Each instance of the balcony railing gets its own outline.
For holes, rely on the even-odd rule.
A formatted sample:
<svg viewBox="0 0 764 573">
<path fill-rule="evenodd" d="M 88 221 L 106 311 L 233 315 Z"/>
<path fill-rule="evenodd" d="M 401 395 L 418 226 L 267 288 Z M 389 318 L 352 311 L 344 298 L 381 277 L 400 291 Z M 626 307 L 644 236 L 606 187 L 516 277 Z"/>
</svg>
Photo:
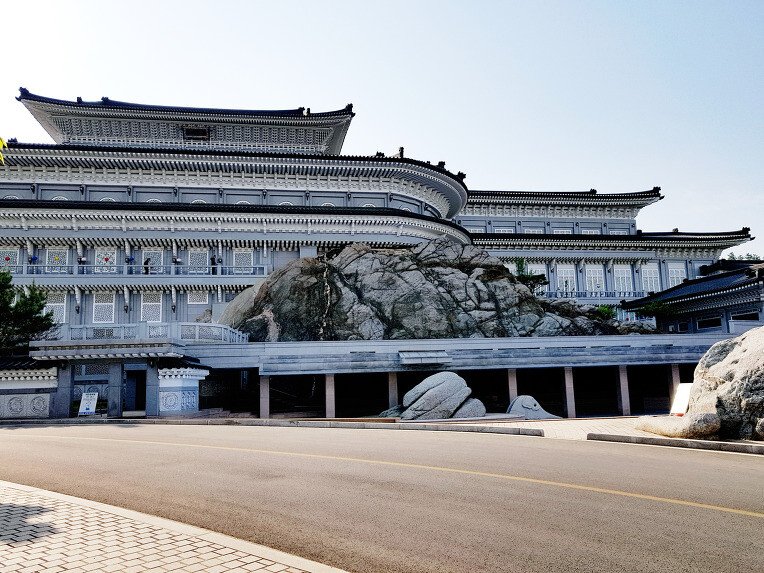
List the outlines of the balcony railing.
<svg viewBox="0 0 764 573">
<path fill-rule="evenodd" d="M 13 274 L 42 275 L 82 275 L 99 276 L 122 275 L 221 275 L 229 276 L 236 275 L 263 277 L 267 276 L 267 265 L 239 266 L 228 266 L 220 265 L 210 266 L 162 265 L 130 265 L 126 264 L 108 265 L 90 265 L 86 264 L 64 265 L 31 265 L 24 265 L 2 266 Z"/>
<path fill-rule="evenodd" d="M 248 335 L 224 325 L 204 323 L 151 323 L 141 322 L 128 324 L 113 324 L 62 325 L 58 332 L 58 340 L 86 341 L 91 340 L 132 340 L 169 339 L 193 342 L 235 343 L 248 343 Z"/>
<path fill-rule="evenodd" d="M 645 291 L 537 291 L 537 296 L 554 299 L 600 299 L 604 298 L 615 299 L 619 301 L 625 299 L 632 299 L 644 297 Z"/>
</svg>

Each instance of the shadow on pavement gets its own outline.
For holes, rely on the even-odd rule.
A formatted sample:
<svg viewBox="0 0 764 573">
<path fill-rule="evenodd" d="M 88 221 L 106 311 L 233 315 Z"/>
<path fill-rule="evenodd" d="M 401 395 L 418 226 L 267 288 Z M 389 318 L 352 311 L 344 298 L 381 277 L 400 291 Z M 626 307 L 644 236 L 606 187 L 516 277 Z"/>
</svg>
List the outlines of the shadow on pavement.
<svg viewBox="0 0 764 573">
<path fill-rule="evenodd" d="M 0 547 L 5 546 L 15 547 L 21 545 L 32 544 L 38 539 L 59 533 L 57 529 L 51 525 L 37 520 L 30 522 L 31 520 L 51 511 L 51 509 L 39 506 L 8 503 L 0 503 Z"/>
</svg>

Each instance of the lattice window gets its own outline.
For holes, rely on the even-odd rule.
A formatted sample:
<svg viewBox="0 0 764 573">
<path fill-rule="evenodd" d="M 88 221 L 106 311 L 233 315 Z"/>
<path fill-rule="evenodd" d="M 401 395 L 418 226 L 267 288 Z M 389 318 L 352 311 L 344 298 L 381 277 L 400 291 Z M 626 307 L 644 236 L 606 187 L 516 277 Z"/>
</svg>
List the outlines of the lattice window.
<svg viewBox="0 0 764 573">
<path fill-rule="evenodd" d="M 526 227 L 524 230 L 524 234 L 542 234 L 544 233 L 544 229 L 540 227 Z"/>
<path fill-rule="evenodd" d="M 558 229 L 553 229 L 553 234 L 562 235 L 562 234 L 567 235 L 573 234 L 572 233 L 572 229 L 568 229 L 556 228 Z"/>
<path fill-rule="evenodd" d="M 115 199 L 111 197 L 104 197 L 100 199 L 99 202 L 115 202 Z"/>
<path fill-rule="evenodd" d="M 200 199 L 196 199 L 191 202 L 193 204 L 205 204 L 208 203 L 204 200 Z"/>
<path fill-rule="evenodd" d="M 329 202 L 325 202 L 320 205 L 323 207 L 335 207 L 335 205 L 333 203 Z"/>
<path fill-rule="evenodd" d="M 661 290 L 660 283 L 660 276 L 657 264 L 650 264 L 648 265 L 643 265 L 641 270 L 642 280 L 642 287 L 645 292 L 657 292 Z"/>
<path fill-rule="evenodd" d="M 86 364 L 84 367 L 84 375 L 108 375 L 109 368 L 107 364 L 96 363 L 92 364 Z"/>
<path fill-rule="evenodd" d="M 68 201 L 68 198 L 64 196 L 56 196 L 51 199 L 54 201 Z"/>
<path fill-rule="evenodd" d="M 68 271 L 67 267 L 68 263 L 68 250 L 62 249 L 47 249 L 46 254 L 46 271 L 50 273 L 67 273 Z"/>
<path fill-rule="evenodd" d="M 601 292 L 605 290 L 604 268 L 600 265 L 586 265 L 585 273 L 586 279 L 586 290 L 589 292 Z"/>
<path fill-rule="evenodd" d="M 611 229 L 609 233 L 611 235 L 627 235 L 628 233 L 628 231 L 621 229 Z"/>
<path fill-rule="evenodd" d="M 253 270 L 253 251 L 250 249 L 236 249 L 233 254 L 234 270 L 234 274 L 251 274 Z"/>
<path fill-rule="evenodd" d="M 19 263 L 19 249 L 12 247 L 0 247 L 0 270 L 5 270 L 12 273 L 16 271 L 16 268 Z"/>
<path fill-rule="evenodd" d="M 156 198 L 153 198 L 146 200 L 146 203 L 161 203 L 161 200 Z"/>
<path fill-rule="evenodd" d="M 160 292 L 141 292 L 141 321 L 150 322 L 160 322 L 162 315 L 162 298 L 163 294 Z"/>
<path fill-rule="evenodd" d="M 581 229 L 581 234 L 586 235 L 600 235 L 601 231 L 598 229 Z"/>
<path fill-rule="evenodd" d="M 576 291 L 576 271 L 574 265 L 562 265 L 558 264 L 556 268 L 557 290 L 562 292 L 571 293 Z"/>
<path fill-rule="evenodd" d="M 164 252 L 163 250 L 150 250 L 144 249 L 142 252 L 142 272 L 145 274 L 163 274 L 165 271 L 163 264 Z"/>
<path fill-rule="evenodd" d="M 278 204 L 281 206 L 293 206 L 293 203 L 289 201 L 283 201 Z"/>
<path fill-rule="evenodd" d="M 669 287 L 672 287 L 682 283 L 687 277 L 686 268 L 683 263 L 673 264 L 669 263 L 668 267 Z"/>
<path fill-rule="evenodd" d="M 117 271 L 116 249 L 108 248 L 95 249 L 94 272 L 97 273 L 116 273 Z"/>
<path fill-rule="evenodd" d="M 618 292 L 628 292 L 633 290 L 633 286 L 631 266 L 629 265 L 614 265 L 613 272 L 615 290 Z"/>
<path fill-rule="evenodd" d="M 93 323 L 115 323 L 115 292 L 97 292 L 93 294 Z"/>
<path fill-rule="evenodd" d="M 209 302 L 209 293 L 206 291 L 192 291 L 187 293 L 187 298 L 188 304 L 200 304 L 207 305 Z"/>
<path fill-rule="evenodd" d="M 504 234 L 513 234 L 515 233 L 515 229 L 510 227 L 498 227 L 493 229 L 495 233 Z"/>
<path fill-rule="evenodd" d="M 189 274 L 209 274 L 209 265 L 208 250 L 204 249 L 189 249 L 189 257 L 188 270 Z"/>
<path fill-rule="evenodd" d="M 244 200 L 240 200 L 235 203 L 238 205 L 247 205 L 251 204 L 250 201 Z"/>
<path fill-rule="evenodd" d="M 46 312 L 52 312 L 54 322 L 60 324 L 66 322 L 66 293 L 60 292 L 48 292 L 46 298 L 46 303 L 45 308 Z"/>
</svg>

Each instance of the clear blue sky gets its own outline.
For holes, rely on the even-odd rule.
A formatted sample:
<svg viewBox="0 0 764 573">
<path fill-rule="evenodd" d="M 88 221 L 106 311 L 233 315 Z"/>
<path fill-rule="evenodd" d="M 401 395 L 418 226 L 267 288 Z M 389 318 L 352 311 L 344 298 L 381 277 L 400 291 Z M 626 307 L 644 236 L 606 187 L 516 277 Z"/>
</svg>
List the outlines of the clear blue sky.
<svg viewBox="0 0 764 573">
<path fill-rule="evenodd" d="M 735 249 L 735 253 L 764 252 L 764 2 L 642 2 L 457 2 L 227 1 L 33 2 L 3 2 L 0 14 L 4 53 L 0 76 L 0 135 L 39 143 L 50 139 L 15 98 L 19 85 L 51 97 L 97 99 L 103 97 L 145 103 L 260 109 L 306 106 L 316 111 L 336 109 L 352 101 L 357 112 L 343 152 L 364 155 L 405 147 L 407 156 L 434 161 L 445 160 L 452 171 L 464 171 L 471 189 L 636 191 L 661 186 L 667 199 L 644 210 L 637 221 L 643 230 L 732 230 L 747 226 L 763 238 Z"/>
</svg>

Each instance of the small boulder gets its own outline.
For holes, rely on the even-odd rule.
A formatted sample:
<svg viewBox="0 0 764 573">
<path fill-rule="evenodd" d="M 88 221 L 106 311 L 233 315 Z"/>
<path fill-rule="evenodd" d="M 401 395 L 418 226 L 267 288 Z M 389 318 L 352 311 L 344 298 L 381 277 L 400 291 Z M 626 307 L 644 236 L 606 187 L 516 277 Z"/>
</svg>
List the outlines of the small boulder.
<svg viewBox="0 0 764 573">
<path fill-rule="evenodd" d="M 718 432 L 721 424 L 720 417 L 714 413 L 704 412 L 706 413 L 688 413 L 681 417 L 640 417 L 635 427 L 637 429 L 669 437 L 677 438 L 702 439 L 712 437 Z"/>
<path fill-rule="evenodd" d="M 486 407 L 479 399 L 473 398 L 468 398 L 452 415 L 453 418 L 480 418 L 486 416 Z"/>
<path fill-rule="evenodd" d="M 552 414 L 544 410 L 537 401 L 531 395 L 522 395 L 515 398 L 510 404 L 506 413 L 513 415 L 520 415 L 527 419 L 559 419 L 560 417 Z"/>
</svg>

